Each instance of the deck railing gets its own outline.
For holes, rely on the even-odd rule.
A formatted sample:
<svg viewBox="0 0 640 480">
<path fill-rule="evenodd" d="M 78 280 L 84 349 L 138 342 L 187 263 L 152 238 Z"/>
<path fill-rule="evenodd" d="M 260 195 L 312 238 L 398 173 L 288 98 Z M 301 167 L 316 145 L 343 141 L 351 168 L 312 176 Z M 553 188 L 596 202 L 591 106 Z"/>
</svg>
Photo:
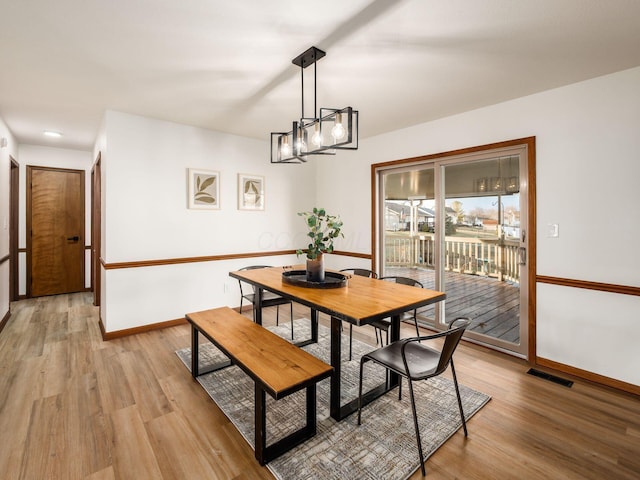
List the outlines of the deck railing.
<svg viewBox="0 0 640 480">
<path fill-rule="evenodd" d="M 451 237 L 445 237 L 444 263 L 446 271 L 452 271 L 461 273 L 494 277 L 502 281 L 519 282 L 518 242 L 513 240 L 483 240 L 476 238 Z M 409 237 L 386 234 L 385 253 L 386 265 L 393 266 L 434 268 L 436 259 L 434 238 L 430 235 L 420 235 Z"/>
</svg>

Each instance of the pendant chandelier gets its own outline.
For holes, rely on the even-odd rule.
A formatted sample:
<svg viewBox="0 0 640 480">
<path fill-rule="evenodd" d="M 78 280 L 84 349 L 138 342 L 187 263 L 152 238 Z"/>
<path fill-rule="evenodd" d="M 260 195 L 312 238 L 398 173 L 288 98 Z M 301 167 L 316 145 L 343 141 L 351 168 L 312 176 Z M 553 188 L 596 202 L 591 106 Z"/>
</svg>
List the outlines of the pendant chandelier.
<svg viewBox="0 0 640 480">
<path fill-rule="evenodd" d="M 328 108 L 320 108 L 318 116 L 316 83 L 317 77 L 317 61 L 327 54 L 316 47 L 312 47 L 294 59 L 292 63 L 300 67 L 301 75 L 301 88 L 302 106 L 300 119 L 292 122 L 292 129 L 287 132 L 271 132 L 271 163 L 301 163 L 306 162 L 309 155 L 334 155 L 337 150 L 356 150 L 358 146 L 358 112 L 350 107 L 340 109 Z M 313 117 L 306 117 L 304 106 L 304 68 L 314 64 L 314 106 Z"/>
</svg>

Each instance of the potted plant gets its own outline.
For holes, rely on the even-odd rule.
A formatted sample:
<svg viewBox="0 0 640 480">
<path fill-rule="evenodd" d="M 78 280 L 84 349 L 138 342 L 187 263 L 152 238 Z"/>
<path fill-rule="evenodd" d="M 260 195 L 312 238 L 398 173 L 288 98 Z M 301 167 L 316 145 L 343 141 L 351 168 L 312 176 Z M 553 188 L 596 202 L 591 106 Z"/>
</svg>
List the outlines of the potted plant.
<svg viewBox="0 0 640 480">
<path fill-rule="evenodd" d="M 328 215 L 324 208 L 314 208 L 309 212 L 299 212 L 298 215 L 305 217 L 305 221 L 309 231 L 307 235 L 310 239 L 306 251 L 302 249 L 298 249 L 296 253 L 299 255 L 305 253 L 307 258 L 306 269 L 306 275 L 307 281 L 314 282 L 324 282 L 324 265 L 323 254 L 333 252 L 334 248 L 333 243 L 335 238 L 344 236 L 341 231 L 343 223 L 338 216 Z"/>
</svg>

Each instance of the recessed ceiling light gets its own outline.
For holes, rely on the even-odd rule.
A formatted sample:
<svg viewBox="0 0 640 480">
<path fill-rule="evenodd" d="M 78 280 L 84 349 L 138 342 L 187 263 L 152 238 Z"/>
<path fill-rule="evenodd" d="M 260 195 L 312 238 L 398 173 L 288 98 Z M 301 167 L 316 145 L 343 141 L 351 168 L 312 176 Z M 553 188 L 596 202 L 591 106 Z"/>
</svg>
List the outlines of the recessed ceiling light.
<svg viewBox="0 0 640 480">
<path fill-rule="evenodd" d="M 43 133 L 45 136 L 54 138 L 58 138 L 62 137 L 62 133 L 54 131 L 46 130 Z"/>
</svg>

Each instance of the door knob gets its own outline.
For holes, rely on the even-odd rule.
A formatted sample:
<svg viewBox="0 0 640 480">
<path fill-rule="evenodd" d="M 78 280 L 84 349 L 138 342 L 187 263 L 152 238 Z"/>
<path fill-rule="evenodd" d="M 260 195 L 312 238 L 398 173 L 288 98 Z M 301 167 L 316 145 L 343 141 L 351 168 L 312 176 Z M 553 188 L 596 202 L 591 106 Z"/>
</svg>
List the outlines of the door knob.
<svg viewBox="0 0 640 480">
<path fill-rule="evenodd" d="M 74 236 L 72 237 L 68 237 L 67 240 L 70 241 L 76 242 L 79 241 L 79 236 Z"/>
</svg>

